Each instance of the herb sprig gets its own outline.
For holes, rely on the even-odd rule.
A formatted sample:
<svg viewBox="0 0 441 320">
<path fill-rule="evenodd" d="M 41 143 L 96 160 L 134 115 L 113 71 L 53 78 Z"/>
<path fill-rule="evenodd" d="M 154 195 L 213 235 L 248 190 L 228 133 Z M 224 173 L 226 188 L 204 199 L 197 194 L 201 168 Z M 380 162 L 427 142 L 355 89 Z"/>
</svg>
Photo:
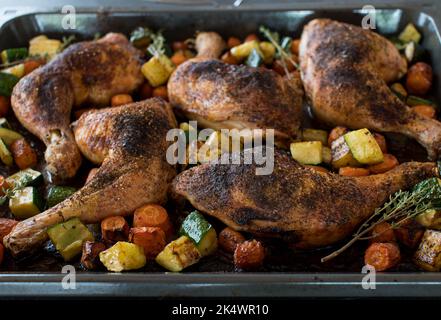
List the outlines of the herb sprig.
<svg viewBox="0 0 441 320">
<path fill-rule="evenodd" d="M 377 208 L 372 216 L 363 223 L 353 235 L 352 239 L 339 249 L 333 252 L 327 256 L 321 259 L 321 262 L 326 262 L 336 257 L 347 249 L 358 240 L 366 240 L 375 237 L 367 235 L 379 224 L 385 222 L 389 222 L 393 230 L 409 220 L 412 219 L 430 209 L 441 210 L 441 187 L 437 178 L 431 178 L 419 183 L 412 189 L 408 191 L 399 191 L 390 196 L 389 200 L 381 207 Z"/>
</svg>

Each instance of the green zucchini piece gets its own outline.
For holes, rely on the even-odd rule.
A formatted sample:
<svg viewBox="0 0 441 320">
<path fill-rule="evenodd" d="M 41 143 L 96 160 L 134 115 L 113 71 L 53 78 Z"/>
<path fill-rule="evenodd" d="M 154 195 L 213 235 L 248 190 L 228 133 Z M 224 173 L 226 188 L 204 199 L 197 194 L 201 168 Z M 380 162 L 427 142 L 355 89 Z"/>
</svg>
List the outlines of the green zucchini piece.
<svg viewBox="0 0 441 320">
<path fill-rule="evenodd" d="M 384 160 L 382 151 L 374 137 L 367 128 L 345 133 L 344 138 L 352 154 L 357 161 L 362 164 L 376 164 L 381 162 Z"/>
<path fill-rule="evenodd" d="M 186 236 L 192 240 L 203 257 L 211 254 L 216 251 L 217 247 L 217 235 L 215 230 L 209 222 L 196 210 L 188 215 L 183 222 L 180 229 L 179 234 L 182 236 Z"/>
<path fill-rule="evenodd" d="M 8 166 L 11 166 L 13 163 L 13 158 L 10 152 L 6 146 L 1 138 L 0 139 L 0 158 L 3 163 Z"/>
<path fill-rule="evenodd" d="M 24 48 L 16 48 L 6 49 L 1 52 L 1 56 L 2 62 L 3 64 L 10 63 L 15 61 L 24 59 L 24 58 L 28 57 L 28 49 L 23 47 Z"/>
<path fill-rule="evenodd" d="M 294 142 L 290 144 L 290 148 L 291 154 L 294 160 L 295 160 L 301 164 L 310 165 L 317 165 L 323 162 L 323 153 L 322 151 L 323 147 L 322 142 L 318 141 L 307 141 L 305 142 Z"/>
<path fill-rule="evenodd" d="M 13 197 L 10 198 L 9 203 L 9 207 L 14 216 L 22 219 L 26 219 L 40 213 L 43 208 L 43 203 L 42 199 L 39 194 L 37 189 L 34 187 L 27 187 L 15 191 Z"/>
<path fill-rule="evenodd" d="M 409 95 L 406 101 L 407 105 L 411 106 L 424 105 L 432 105 L 433 107 L 434 103 L 432 101 L 428 100 L 415 96 Z"/>
<path fill-rule="evenodd" d="M 0 72 L 0 95 L 8 97 L 11 96 L 13 88 L 19 80 L 20 79 L 16 76 L 12 74 L 8 73 Z"/>
<path fill-rule="evenodd" d="M 0 128 L 2 128 L 11 129 L 11 127 L 9 123 L 6 118 L 0 118 Z"/>
<path fill-rule="evenodd" d="M 313 129 L 307 128 L 309 129 L 303 129 L 302 132 L 302 140 L 305 141 L 318 141 L 322 142 L 323 145 L 326 146 L 328 142 L 328 134 L 326 130 Z"/>
<path fill-rule="evenodd" d="M 32 169 L 28 168 L 29 169 L 22 170 L 6 178 L 6 182 L 12 186 L 16 189 L 18 189 L 29 186 L 36 186 L 40 184 L 43 180 L 43 176 L 42 173 Z"/>
<path fill-rule="evenodd" d="M 22 139 L 23 137 L 23 136 L 15 131 L 5 128 L 0 128 L 0 137 L 7 146 L 10 146 L 15 140 Z"/>
<path fill-rule="evenodd" d="M 72 187 L 64 186 L 53 186 L 49 188 L 49 189 L 47 197 L 47 207 L 49 208 L 54 206 L 63 201 L 69 197 L 76 192 L 76 189 Z"/>
<path fill-rule="evenodd" d="M 421 39 L 421 35 L 416 28 L 412 23 L 409 23 L 401 33 L 399 34 L 398 39 L 406 43 L 413 41 L 413 42 L 418 43 Z"/>
<path fill-rule="evenodd" d="M 255 48 L 253 48 L 246 61 L 246 65 L 250 66 L 251 67 L 258 67 L 263 63 L 263 59 L 261 55 L 257 49 Z"/>
<path fill-rule="evenodd" d="M 69 220 L 51 227 L 47 231 L 48 235 L 50 239 L 66 262 L 71 260 L 80 254 L 82 250 L 82 246 L 85 241 L 94 241 L 94 237 L 87 227 L 77 218 L 74 218 Z"/>
</svg>

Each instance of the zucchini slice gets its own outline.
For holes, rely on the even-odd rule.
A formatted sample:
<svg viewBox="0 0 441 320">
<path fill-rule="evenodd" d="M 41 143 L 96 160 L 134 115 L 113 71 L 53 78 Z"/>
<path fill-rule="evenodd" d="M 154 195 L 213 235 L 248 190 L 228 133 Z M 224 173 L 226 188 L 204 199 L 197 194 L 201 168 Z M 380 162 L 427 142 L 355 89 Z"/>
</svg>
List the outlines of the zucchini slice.
<svg viewBox="0 0 441 320">
<path fill-rule="evenodd" d="M 374 137 L 367 128 L 346 133 L 344 136 L 346 142 L 354 157 L 359 163 L 364 164 L 375 164 L 380 163 L 384 160 L 382 151 Z"/>
<path fill-rule="evenodd" d="M 43 202 L 39 194 L 37 189 L 34 187 L 25 187 L 25 188 L 15 191 L 13 197 L 9 201 L 9 207 L 14 216 L 18 218 L 25 219 L 33 216 L 41 212 L 43 206 Z"/>
<path fill-rule="evenodd" d="M 36 186 L 42 182 L 43 181 L 43 177 L 42 173 L 32 169 L 28 168 L 29 169 L 22 170 L 6 178 L 6 182 L 10 185 L 14 186 L 14 188 L 18 189 L 29 186 Z"/>
<path fill-rule="evenodd" d="M 1 52 L 1 59 L 3 64 L 11 63 L 12 62 L 26 58 L 28 55 L 28 49 L 24 47 L 22 48 L 14 48 L 6 49 Z"/>
<path fill-rule="evenodd" d="M 8 147 L 16 140 L 23 138 L 23 136 L 15 131 L 3 127 L 1 128 L 0 129 L 0 137 L 3 141 Z"/>
<path fill-rule="evenodd" d="M 48 192 L 47 199 L 47 207 L 49 208 L 54 206 L 63 201 L 69 197 L 76 192 L 76 188 L 65 186 L 51 186 Z"/>
<path fill-rule="evenodd" d="M 82 246 L 85 241 L 94 241 L 94 237 L 87 227 L 77 218 L 73 218 L 65 222 L 50 227 L 47 231 L 49 237 L 65 261 L 69 261 L 80 254 L 82 250 Z"/>
<path fill-rule="evenodd" d="M 211 254 L 215 252 L 218 244 L 216 231 L 208 221 L 196 210 L 188 215 L 183 222 L 180 229 L 179 234 L 187 237 L 193 240 L 202 256 L 206 256 Z"/>
<path fill-rule="evenodd" d="M 318 141 L 309 141 L 307 142 L 297 142 L 291 143 L 290 148 L 291 154 L 294 159 L 301 164 L 314 165 L 320 164 L 323 160 L 323 153 L 322 151 L 323 147 L 322 142 Z"/>
<path fill-rule="evenodd" d="M 8 166 L 11 166 L 13 163 L 13 159 L 12 155 L 6 146 L 1 138 L 0 139 L 0 158 L 3 163 Z"/>
</svg>

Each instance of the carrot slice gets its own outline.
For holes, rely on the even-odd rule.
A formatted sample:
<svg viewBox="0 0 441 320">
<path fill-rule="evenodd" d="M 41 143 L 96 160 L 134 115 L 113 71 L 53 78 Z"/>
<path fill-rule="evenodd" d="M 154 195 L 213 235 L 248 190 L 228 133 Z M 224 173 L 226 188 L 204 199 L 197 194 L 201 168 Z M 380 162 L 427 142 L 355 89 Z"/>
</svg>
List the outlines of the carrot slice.
<svg viewBox="0 0 441 320">
<path fill-rule="evenodd" d="M 343 167 L 339 169 L 339 174 L 343 176 L 350 176 L 354 177 L 367 176 L 369 175 L 369 170 L 364 168 L 345 167 Z"/>
<path fill-rule="evenodd" d="M 129 233 L 129 227 L 127 221 L 123 217 L 119 216 L 115 216 L 113 217 L 109 217 L 105 219 L 101 222 L 101 230 L 103 239 L 112 242 L 123 241 L 127 241 Z"/>
<path fill-rule="evenodd" d="M 140 246 L 144 249 L 145 256 L 149 259 L 154 259 L 164 248 L 166 244 L 166 237 L 164 232 L 162 229 L 155 227 L 136 227 L 136 228 L 130 228 L 129 241 Z"/>
<path fill-rule="evenodd" d="M 372 243 L 366 251 L 364 259 L 366 264 L 368 264 L 374 267 L 376 271 L 384 271 L 393 267 L 397 265 L 400 260 L 400 251 L 398 247 L 395 243 Z"/>
<path fill-rule="evenodd" d="M 111 99 L 111 106 L 118 106 L 127 104 L 133 102 L 133 100 L 131 96 L 127 94 L 120 94 L 113 96 Z"/>
<path fill-rule="evenodd" d="M 432 119 L 436 117 L 436 110 L 433 106 L 427 105 L 419 105 L 412 107 L 412 110 L 420 115 L 424 117 L 431 118 L 433 118 Z"/>
<path fill-rule="evenodd" d="M 163 230 L 167 237 L 172 234 L 172 225 L 169 218 L 167 211 L 162 206 L 154 204 L 147 204 L 135 210 L 133 221 L 133 227 L 157 227 Z"/>
<path fill-rule="evenodd" d="M 384 161 L 378 164 L 369 166 L 369 171 L 374 174 L 377 174 L 386 172 L 394 168 L 399 165 L 399 163 L 395 156 L 394 156 L 390 154 L 384 154 Z"/>
</svg>

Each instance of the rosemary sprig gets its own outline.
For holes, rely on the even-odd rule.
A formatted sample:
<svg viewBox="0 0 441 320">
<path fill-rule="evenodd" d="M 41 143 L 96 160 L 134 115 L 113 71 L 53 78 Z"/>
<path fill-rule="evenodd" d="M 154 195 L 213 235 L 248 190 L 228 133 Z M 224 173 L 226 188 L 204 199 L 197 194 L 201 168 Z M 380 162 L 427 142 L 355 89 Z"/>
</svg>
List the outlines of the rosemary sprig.
<svg viewBox="0 0 441 320">
<path fill-rule="evenodd" d="M 147 50 L 152 56 L 156 56 L 157 57 L 166 53 L 166 41 L 163 35 L 161 30 L 160 30 L 156 33 L 152 33 L 150 36 L 152 40 L 152 43 L 148 46 Z"/>
<path fill-rule="evenodd" d="M 391 228 L 397 228 L 407 221 L 430 209 L 441 210 L 441 187 L 437 178 L 430 178 L 416 185 L 413 189 L 406 191 L 401 190 L 390 196 L 388 201 L 383 206 L 376 209 L 373 215 L 365 221 L 353 235 L 352 239 L 339 249 L 333 252 L 327 256 L 321 259 L 321 262 L 326 262 L 336 257 L 347 249 L 358 240 L 366 240 L 374 237 L 367 235 L 379 224 L 385 222 L 391 223 Z"/>
<path fill-rule="evenodd" d="M 277 53 L 282 59 L 281 58 L 282 65 L 287 75 L 290 76 L 290 74 L 287 67 L 286 62 L 287 61 L 293 65 L 297 70 L 299 70 L 299 66 L 292 58 L 291 54 L 284 50 L 280 44 L 280 37 L 278 33 L 276 32 L 272 32 L 267 28 L 263 26 L 260 26 L 259 31 L 275 46 Z"/>
</svg>

